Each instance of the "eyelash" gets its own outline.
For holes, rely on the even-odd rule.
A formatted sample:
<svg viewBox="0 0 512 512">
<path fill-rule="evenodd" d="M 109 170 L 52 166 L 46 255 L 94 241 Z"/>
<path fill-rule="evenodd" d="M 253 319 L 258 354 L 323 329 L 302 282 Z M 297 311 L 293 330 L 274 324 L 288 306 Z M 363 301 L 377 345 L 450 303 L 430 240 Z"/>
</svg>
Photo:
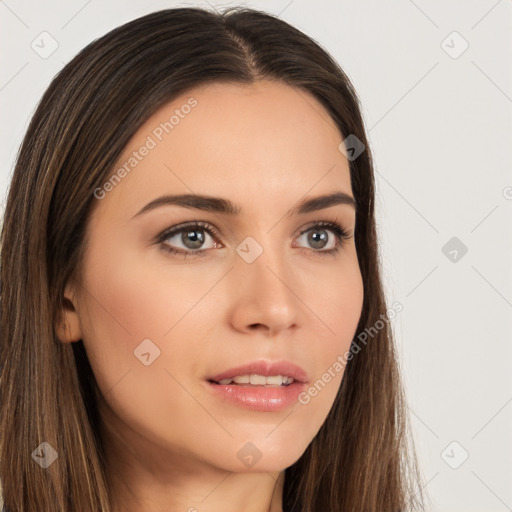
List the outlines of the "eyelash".
<svg viewBox="0 0 512 512">
<path fill-rule="evenodd" d="M 177 234 L 188 231 L 192 231 L 196 229 L 199 231 L 205 231 L 213 238 L 219 240 L 220 234 L 214 227 L 207 223 L 199 221 L 194 221 L 173 227 L 164 231 L 157 237 L 156 242 L 162 244 L 162 249 L 174 255 L 183 254 L 185 258 L 189 255 L 205 256 L 210 249 L 192 250 L 187 251 L 171 247 L 163 242 L 167 239 Z M 326 250 L 316 250 L 312 249 L 313 253 L 318 253 L 322 255 L 335 255 L 340 249 L 346 240 L 350 239 L 352 235 L 337 222 L 325 221 L 320 221 L 311 225 L 299 233 L 299 237 L 308 231 L 312 231 L 316 228 L 326 228 L 335 234 L 337 241 L 336 247 Z"/>
</svg>

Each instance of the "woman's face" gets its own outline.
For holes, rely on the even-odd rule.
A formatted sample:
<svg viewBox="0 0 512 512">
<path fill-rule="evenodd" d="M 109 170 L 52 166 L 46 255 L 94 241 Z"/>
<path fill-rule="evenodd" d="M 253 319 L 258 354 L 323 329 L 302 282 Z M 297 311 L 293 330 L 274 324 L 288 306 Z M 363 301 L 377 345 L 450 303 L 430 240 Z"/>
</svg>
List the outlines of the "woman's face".
<svg viewBox="0 0 512 512">
<path fill-rule="evenodd" d="M 348 160 L 338 148 L 343 139 L 326 110 L 311 95 L 282 84 L 262 81 L 253 86 L 216 83 L 192 89 L 156 112 L 137 132 L 117 162 L 114 179 L 96 191 L 95 208 L 88 224 L 85 264 L 80 288 L 67 287 L 66 294 L 77 310 L 67 315 L 68 323 L 82 339 L 105 403 L 101 408 L 102 419 L 132 453 L 137 453 L 144 463 L 162 467 L 167 464 L 204 463 L 231 471 L 277 471 L 288 467 L 299 458 L 324 422 L 338 391 L 343 374 L 336 362 L 349 349 L 361 312 L 364 291 L 354 242 L 355 208 L 347 202 L 333 201 L 298 209 L 305 201 L 329 194 L 352 194 Z M 227 370 L 255 362 L 287 362 L 304 370 L 292 386 L 278 386 L 251 376 L 248 383 L 219 384 L 210 381 Z M 163 200 L 147 208 L 158 198 L 185 194 L 219 198 L 172 204 Z M 320 222 L 337 223 L 351 236 L 339 239 L 332 227 L 314 226 Z M 238 376 L 265 374 L 265 365 L 235 371 Z M 267 368 L 269 375 L 291 375 L 294 370 L 287 367 Z M 182 224 L 197 222 L 202 225 L 177 231 Z M 228 201 L 238 213 L 225 211 Z M 316 394 L 307 392 L 318 380 Z"/>
</svg>

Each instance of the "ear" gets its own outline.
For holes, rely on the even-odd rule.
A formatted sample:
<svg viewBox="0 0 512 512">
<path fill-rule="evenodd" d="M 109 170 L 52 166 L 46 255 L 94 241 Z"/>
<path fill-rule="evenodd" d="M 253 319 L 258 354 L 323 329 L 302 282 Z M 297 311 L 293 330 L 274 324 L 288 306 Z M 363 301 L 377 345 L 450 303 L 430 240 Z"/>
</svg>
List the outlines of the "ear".
<svg viewBox="0 0 512 512">
<path fill-rule="evenodd" d="M 82 338 L 82 332 L 80 320 L 76 306 L 77 302 L 75 298 L 75 291 L 71 285 L 67 283 L 65 290 L 63 300 L 63 306 L 60 312 L 58 325 L 56 327 L 56 332 L 60 341 L 64 343 L 69 343 L 77 341 Z"/>
</svg>

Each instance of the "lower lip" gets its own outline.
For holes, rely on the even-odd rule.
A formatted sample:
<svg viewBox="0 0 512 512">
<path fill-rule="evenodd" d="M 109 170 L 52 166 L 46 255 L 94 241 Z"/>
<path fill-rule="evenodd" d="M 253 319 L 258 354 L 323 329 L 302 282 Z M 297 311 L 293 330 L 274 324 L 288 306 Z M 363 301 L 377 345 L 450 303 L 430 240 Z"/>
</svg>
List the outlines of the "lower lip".
<svg viewBox="0 0 512 512">
<path fill-rule="evenodd" d="M 296 381 L 287 386 L 266 386 L 230 384 L 226 385 L 217 384 L 207 381 L 206 384 L 215 394 L 225 400 L 237 406 L 248 409 L 264 412 L 277 412 L 285 409 L 293 404 L 298 402 L 298 396 L 306 387 L 305 383 Z"/>
</svg>

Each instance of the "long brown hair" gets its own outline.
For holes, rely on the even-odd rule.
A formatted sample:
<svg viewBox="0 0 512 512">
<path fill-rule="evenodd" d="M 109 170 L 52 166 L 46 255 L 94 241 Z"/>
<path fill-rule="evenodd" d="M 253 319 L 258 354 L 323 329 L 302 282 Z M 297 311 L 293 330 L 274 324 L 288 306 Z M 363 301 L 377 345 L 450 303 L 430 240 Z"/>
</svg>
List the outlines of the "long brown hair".
<svg viewBox="0 0 512 512">
<path fill-rule="evenodd" d="M 299 504 L 303 512 L 394 512 L 423 509 L 420 475 L 409 429 L 407 412 L 380 274 L 374 210 L 373 164 L 356 93 L 342 69 L 324 49 L 309 37 L 278 18 L 247 8 L 229 8 L 221 14 L 197 8 L 181 8 L 158 11 L 127 23 L 91 43 L 58 73 L 41 99 L 19 151 L 9 191 L 1 235 L 0 470 L 5 506 L 9 512 L 32 512 L 39 510 L 66 512 L 111 511 L 113 506 L 96 405 L 97 386 L 81 340 L 70 344 L 59 342 L 56 333 L 66 282 L 79 278 L 84 254 L 84 231 L 95 201 L 94 190 L 105 183 L 123 149 L 138 129 L 158 108 L 194 86 L 215 82 L 250 84 L 259 79 L 276 80 L 311 94 L 323 105 L 344 136 L 355 135 L 367 149 L 350 163 L 352 189 L 357 203 L 355 240 L 364 286 L 364 302 L 357 333 L 373 328 L 371 340 L 347 363 L 341 386 L 327 419 L 299 460 L 285 471 L 283 510 L 287 512 Z M 31 455 L 45 441 L 58 453 L 58 462 L 42 471 Z"/>
</svg>

